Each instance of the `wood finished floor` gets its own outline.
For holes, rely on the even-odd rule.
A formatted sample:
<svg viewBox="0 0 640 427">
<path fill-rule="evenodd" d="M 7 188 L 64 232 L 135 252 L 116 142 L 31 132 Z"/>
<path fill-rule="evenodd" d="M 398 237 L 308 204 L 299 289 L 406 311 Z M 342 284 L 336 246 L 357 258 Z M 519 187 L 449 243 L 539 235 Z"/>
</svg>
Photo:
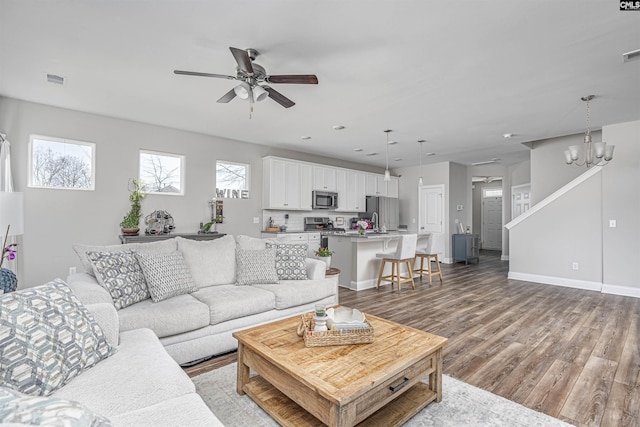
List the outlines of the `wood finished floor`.
<svg viewBox="0 0 640 427">
<path fill-rule="evenodd" d="M 443 265 L 444 284 L 435 279 L 431 286 L 426 279 L 417 282 L 415 291 L 404 285 L 401 293 L 389 286 L 357 292 L 340 288 L 340 303 L 365 312 L 449 338 L 444 351 L 444 373 L 533 409 L 578 426 L 640 426 L 640 299 L 603 294 L 596 292 L 544 285 L 507 279 L 508 263 L 500 261 L 499 253 L 484 250 L 479 264 Z M 236 353 L 231 353 L 185 369 L 191 377 L 236 361 Z"/>
</svg>

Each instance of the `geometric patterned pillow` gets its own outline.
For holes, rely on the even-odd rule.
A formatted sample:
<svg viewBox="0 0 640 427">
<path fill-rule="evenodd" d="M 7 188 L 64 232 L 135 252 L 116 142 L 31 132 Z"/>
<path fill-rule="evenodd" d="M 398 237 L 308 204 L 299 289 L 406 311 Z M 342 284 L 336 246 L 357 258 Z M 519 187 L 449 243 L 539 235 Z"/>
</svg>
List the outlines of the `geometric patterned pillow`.
<svg viewBox="0 0 640 427">
<path fill-rule="evenodd" d="M 280 280 L 303 280 L 307 279 L 306 266 L 306 259 L 308 251 L 308 244 L 304 243 L 300 244 L 271 243 L 267 243 L 266 246 L 268 248 L 272 247 L 276 249 L 276 259 L 275 263 L 277 275 Z"/>
<path fill-rule="evenodd" d="M 26 396 L 16 391 L 0 386 L 0 423 L 20 423 L 29 425 L 48 426 L 91 427 L 112 427 L 111 421 L 94 413 L 86 407 L 78 402 L 50 397 L 38 397 Z"/>
<path fill-rule="evenodd" d="M 6 294 L 0 296 L 0 383 L 18 391 L 35 396 L 47 396 L 67 383 L 87 369 L 113 354 L 116 350 L 108 343 L 102 330 L 88 310 L 82 305 L 73 292 L 60 278 L 44 285 Z"/>
<path fill-rule="evenodd" d="M 98 281 L 102 287 L 109 291 L 114 303 L 116 309 L 120 309 L 144 300 L 150 297 L 142 270 L 133 251 L 128 250 L 120 252 L 87 252 L 87 256 L 92 261 L 93 270 Z"/>
<path fill-rule="evenodd" d="M 278 283 L 278 276 L 275 268 L 276 250 L 272 248 L 262 250 L 236 249 L 236 285 L 270 284 Z"/>
<path fill-rule="evenodd" d="M 182 253 L 178 251 L 165 254 L 144 254 L 138 253 L 136 256 L 141 267 L 153 302 L 158 302 L 171 297 L 189 293 L 198 290 L 198 289 L 184 260 Z"/>
</svg>

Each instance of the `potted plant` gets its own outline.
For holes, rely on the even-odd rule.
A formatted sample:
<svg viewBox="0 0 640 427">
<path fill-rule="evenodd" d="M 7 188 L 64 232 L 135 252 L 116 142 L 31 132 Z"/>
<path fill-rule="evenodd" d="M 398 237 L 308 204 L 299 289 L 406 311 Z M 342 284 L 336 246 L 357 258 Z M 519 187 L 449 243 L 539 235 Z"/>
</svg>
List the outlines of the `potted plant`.
<svg viewBox="0 0 640 427">
<path fill-rule="evenodd" d="M 211 221 L 203 225 L 202 228 L 203 232 L 208 233 L 216 233 L 215 224 L 220 223 L 222 223 L 224 217 L 221 215 L 217 215 L 219 216 L 214 217 Z"/>
<path fill-rule="evenodd" d="M 326 263 L 326 269 L 328 270 L 330 267 L 331 261 L 331 257 L 334 252 L 325 247 L 320 247 L 319 249 L 315 251 L 316 257 Z"/>
<path fill-rule="evenodd" d="M 141 200 L 144 198 L 145 194 L 143 190 L 143 185 L 139 180 L 134 178 L 130 182 L 130 194 L 129 198 L 131 205 L 129 212 L 124 217 L 120 224 L 123 235 L 137 235 L 139 231 L 139 222 L 142 214 L 141 209 Z"/>
</svg>

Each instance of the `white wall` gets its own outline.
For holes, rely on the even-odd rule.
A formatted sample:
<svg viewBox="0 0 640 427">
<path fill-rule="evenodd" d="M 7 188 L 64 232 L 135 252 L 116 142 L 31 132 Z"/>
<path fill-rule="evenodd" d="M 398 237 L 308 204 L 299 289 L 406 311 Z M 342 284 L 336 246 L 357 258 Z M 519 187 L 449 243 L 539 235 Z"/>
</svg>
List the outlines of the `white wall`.
<svg viewBox="0 0 640 427">
<path fill-rule="evenodd" d="M 207 201 L 215 195 L 215 164 L 218 159 L 251 164 L 251 186 L 249 199 L 224 199 L 224 223 L 218 226 L 219 232 L 259 236 L 264 224 L 253 224 L 253 217 L 262 218 L 262 156 L 273 155 L 381 173 L 380 169 L 331 159 L 146 124 L 80 112 L 0 97 L 0 128 L 11 142 L 13 173 L 16 190 L 25 192 L 25 234 L 20 238 L 18 275 L 20 287 L 36 286 L 56 277 L 66 278 L 70 266 L 82 268 L 70 245 L 76 242 L 101 245 L 106 244 L 119 244 L 119 224 L 129 207 L 127 181 L 138 174 L 138 155 L 140 148 L 186 155 L 185 196 L 148 195 L 141 204 L 144 216 L 158 209 L 166 210 L 173 216 L 177 233 L 197 232 L 199 223 L 206 220 L 209 214 Z M 27 187 L 27 155 L 29 134 L 36 134 L 96 143 L 96 191 L 40 189 Z"/>
</svg>

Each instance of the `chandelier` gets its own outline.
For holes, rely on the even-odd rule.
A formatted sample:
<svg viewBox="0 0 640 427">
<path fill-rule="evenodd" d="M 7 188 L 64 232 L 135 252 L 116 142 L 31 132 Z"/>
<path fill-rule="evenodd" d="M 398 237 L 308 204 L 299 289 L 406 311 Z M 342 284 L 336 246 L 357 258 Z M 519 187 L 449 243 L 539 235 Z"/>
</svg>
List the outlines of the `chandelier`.
<svg viewBox="0 0 640 427">
<path fill-rule="evenodd" d="M 615 146 L 604 142 L 600 142 L 592 143 L 592 140 L 590 126 L 590 111 L 589 102 L 596 97 L 593 95 L 588 95 L 581 98 L 582 101 L 586 102 L 587 124 L 587 128 L 584 139 L 584 158 L 582 161 L 578 161 L 580 156 L 579 151 L 579 146 L 575 145 L 571 146 L 564 152 L 566 163 L 581 166 L 586 165 L 589 169 L 594 163 L 597 165 L 606 165 L 613 157 L 613 153 Z"/>
</svg>

